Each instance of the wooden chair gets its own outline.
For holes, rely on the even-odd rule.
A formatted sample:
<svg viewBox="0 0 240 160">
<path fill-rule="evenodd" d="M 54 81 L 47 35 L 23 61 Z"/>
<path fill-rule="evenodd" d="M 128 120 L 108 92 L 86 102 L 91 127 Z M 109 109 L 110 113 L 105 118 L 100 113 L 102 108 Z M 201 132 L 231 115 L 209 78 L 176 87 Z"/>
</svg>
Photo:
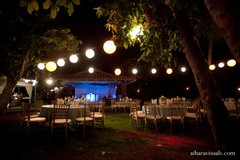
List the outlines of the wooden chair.
<svg viewBox="0 0 240 160">
<path fill-rule="evenodd" d="M 206 106 L 204 106 L 200 97 L 198 97 L 192 100 L 192 106 L 198 107 L 196 108 L 200 110 L 199 114 L 200 114 L 199 120 L 200 124 L 202 121 L 207 119 L 207 111 Z"/>
<path fill-rule="evenodd" d="M 21 112 L 21 123 L 22 127 L 26 132 L 26 140 L 28 143 L 29 137 L 29 133 L 31 128 L 41 126 L 45 126 L 46 119 L 45 117 L 41 117 L 31 116 L 30 105 L 29 103 L 23 102 L 22 101 Z"/>
<path fill-rule="evenodd" d="M 94 130 L 95 121 L 94 120 L 95 114 L 94 109 L 95 111 L 95 107 L 94 103 L 86 103 L 88 104 L 84 104 L 84 110 L 83 115 L 82 115 L 79 117 L 75 118 L 75 122 L 77 127 L 80 126 L 84 127 L 83 128 L 83 137 L 85 137 L 86 126 L 90 126 L 93 127 Z M 89 108 L 89 112 L 88 110 Z"/>
<path fill-rule="evenodd" d="M 130 119 L 130 124 L 134 126 L 134 128 L 135 126 L 138 131 L 139 129 L 139 127 L 141 123 L 143 128 L 145 125 L 145 113 L 142 111 L 140 111 L 140 105 L 137 101 L 136 103 L 131 103 L 130 110 L 130 115 L 129 113 Z"/>
<path fill-rule="evenodd" d="M 130 125 L 132 125 L 133 117 L 134 113 L 135 115 L 135 110 L 133 110 L 135 106 L 134 103 L 135 102 L 130 102 L 130 108 L 129 115 Z"/>
<path fill-rule="evenodd" d="M 116 105 L 116 100 L 111 100 L 111 108 L 112 112 L 115 112 L 116 114 L 116 107 L 115 103 Z"/>
<path fill-rule="evenodd" d="M 184 115 L 184 122 L 187 123 L 195 123 L 196 129 L 197 132 L 199 129 L 199 124 L 201 121 L 201 115 L 200 106 L 196 104 L 193 103 L 192 106 L 186 106 L 185 109 L 186 109 Z"/>
<path fill-rule="evenodd" d="M 69 120 L 69 115 L 70 105 L 60 104 L 54 104 L 54 106 L 52 114 L 51 127 L 51 131 L 49 139 L 51 140 L 53 133 L 54 128 L 55 130 L 61 128 L 59 129 L 64 129 L 65 133 L 65 137 L 67 141 L 68 137 L 68 133 L 69 127 L 71 120 L 70 118 Z"/>
<path fill-rule="evenodd" d="M 158 125 L 161 119 L 162 119 L 161 115 L 157 114 L 156 108 L 156 104 L 152 104 L 150 105 L 144 105 L 145 109 L 145 130 L 148 129 L 149 125 L 154 124 L 156 131 L 157 133 L 158 131 Z"/>
<path fill-rule="evenodd" d="M 40 114 L 41 108 L 44 103 L 44 101 L 42 100 L 37 100 L 35 103 L 35 109 L 36 113 L 35 114 L 39 116 L 40 116 Z"/>
<path fill-rule="evenodd" d="M 228 113 L 230 117 L 238 118 L 239 116 L 237 104 L 235 100 L 236 99 L 230 98 L 228 98 L 224 100 L 224 105 L 226 106 Z"/>
<path fill-rule="evenodd" d="M 165 118 L 169 121 L 170 125 L 170 132 L 172 135 L 172 129 L 174 124 L 179 123 L 181 124 L 182 130 L 184 133 L 184 115 L 181 102 L 176 102 L 178 103 L 173 102 L 175 103 L 170 104 L 170 114 Z"/>
<path fill-rule="evenodd" d="M 96 108 L 92 111 L 90 116 L 93 118 L 94 118 L 95 126 L 97 126 L 97 124 L 101 124 L 100 125 L 103 130 L 104 126 L 105 114 L 105 108 L 104 110 L 105 103 L 101 102 L 96 102 L 94 108 Z"/>
</svg>

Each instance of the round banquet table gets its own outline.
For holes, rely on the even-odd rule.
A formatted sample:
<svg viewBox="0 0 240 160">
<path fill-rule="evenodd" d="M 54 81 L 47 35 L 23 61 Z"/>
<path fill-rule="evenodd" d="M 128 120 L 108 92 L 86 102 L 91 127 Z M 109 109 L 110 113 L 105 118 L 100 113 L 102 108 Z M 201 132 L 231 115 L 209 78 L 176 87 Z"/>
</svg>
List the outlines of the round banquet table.
<svg viewBox="0 0 240 160">
<path fill-rule="evenodd" d="M 166 105 L 157 105 L 156 108 L 156 115 L 160 115 L 164 120 L 167 116 L 169 116 L 171 112 L 170 110 L 170 106 Z M 186 108 L 185 107 L 181 107 L 181 111 L 180 111 L 184 116 Z M 145 114 L 145 108 L 143 104 L 142 110 Z M 175 108 L 177 107 L 173 107 L 171 108 Z"/>
<path fill-rule="evenodd" d="M 75 122 L 75 118 L 80 117 L 82 117 L 84 114 L 84 105 L 79 105 L 81 106 L 70 106 L 69 114 L 69 118 L 71 119 L 73 123 Z M 54 105 L 42 105 L 40 112 L 40 116 L 45 117 L 46 117 L 47 121 L 51 121 L 51 116 L 53 111 Z M 87 112 L 87 113 L 89 112 L 90 113 L 89 107 L 86 106 Z"/>
</svg>

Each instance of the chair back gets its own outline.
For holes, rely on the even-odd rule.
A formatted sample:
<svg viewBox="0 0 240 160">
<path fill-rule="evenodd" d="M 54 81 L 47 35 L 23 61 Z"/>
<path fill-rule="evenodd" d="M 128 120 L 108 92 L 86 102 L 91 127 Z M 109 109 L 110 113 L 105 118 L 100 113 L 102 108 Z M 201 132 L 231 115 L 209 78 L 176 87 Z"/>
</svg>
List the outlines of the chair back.
<svg viewBox="0 0 240 160">
<path fill-rule="evenodd" d="M 174 103 L 173 102 L 170 106 L 170 114 L 171 118 L 173 116 L 179 116 L 184 117 L 184 112 L 183 108 L 182 103 L 178 102 Z"/>
<path fill-rule="evenodd" d="M 152 116 L 156 117 L 156 104 L 152 104 L 150 105 L 144 105 L 145 109 L 145 116 L 147 117 L 148 116 Z"/>
<path fill-rule="evenodd" d="M 90 117 L 94 118 L 95 113 L 94 115 L 96 109 L 95 106 L 95 102 L 89 102 L 85 104 L 84 105 L 84 110 L 83 114 L 84 120 L 85 122 L 86 117 Z"/>
<path fill-rule="evenodd" d="M 234 99 L 232 98 L 228 98 L 224 100 L 224 103 L 228 111 L 229 110 L 236 110 L 236 103 Z"/>
<path fill-rule="evenodd" d="M 237 106 L 237 101 L 236 103 L 235 99 L 231 98 L 228 98 L 224 100 L 224 105 L 226 106 L 229 116 L 234 116 L 238 117 L 239 115 L 238 107 Z"/>
<path fill-rule="evenodd" d="M 35 103 L 35 105 L 36 111 L 40 111 L 42 106 L 44 103 L 44 101 L 42 100 L 37 100 Z"/>
<path fill-rule="evenodd" d="M 62 104 L 54 104 L 54 106 L 52 116 L 52 122 L 54 123 L 56 119 L 65 119 L 67 123 L 68 121 L 69 115 L 70 105 Z"/>
<path fill-rule="evenodd" d="M 77 107 L 80 105 L 80 99 L 76 99 L 77 100 L 74 100 L 73 104 L 76 108 Z"/>
<path fill-rule="evenodd" d="M 25 102 L 22 102 L 21 109 L 21 120 L 22 122 L 29 121 L 30 121 L 30 104 Z"/>
<path fill-rule="evenodd" d="M 140 110 L 140 101 L 131 101 L 130 104 L 130 111 L 132 106 L 133 107 L 134 107 L 138 110 Z"/>
<path fill-rule="evenodd" d="M 131 102 L 130 105 L 130 113 L 132 117 L 136 117 L 137 115 L 137 111 L 138 109 L 136 104 L 134 103 L 136 102 Z"/>
<path fill-rule="evenodd" d="M 105 107 L 104 109 L 105 105 L 105 102 L 96 102 L 95 105 L 95 112 L 97 112 L 103 114 L 105 113 Z"/>
</svg>

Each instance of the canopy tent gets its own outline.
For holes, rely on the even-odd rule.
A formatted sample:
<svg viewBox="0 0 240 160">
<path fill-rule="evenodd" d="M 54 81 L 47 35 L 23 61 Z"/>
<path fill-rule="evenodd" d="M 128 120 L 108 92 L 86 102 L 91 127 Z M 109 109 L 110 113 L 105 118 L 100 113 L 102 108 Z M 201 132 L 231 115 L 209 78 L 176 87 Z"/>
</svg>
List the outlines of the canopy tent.
<svg viewBox="0 0 240 160">
<path fill-rule="evenodd" d="M 32 95 L 33 85 L 29 83 L 23 81 L 19 81 L 15 87 L 25 87 L 28 94 L 28 97 L 23 97 L 23 99 L 29 99 L 29 102 L 31 102 Z"/>
<path fill-rule="evenodd" d="M 27 97 L 23 97 L 23 99 L 29 99 L 29 102 L 31 102 L 32 95 L 33 85 L 30 83 L 25 82 L 21 80 L 16 84 L 15 88 L 18 87 L 25 87 L 28 95 Z M 6 78 L 2 77 L 1 76 L 0 85 L 0 94 L 2 94 L 2 92 L 6 85 Z"/>
</svg>

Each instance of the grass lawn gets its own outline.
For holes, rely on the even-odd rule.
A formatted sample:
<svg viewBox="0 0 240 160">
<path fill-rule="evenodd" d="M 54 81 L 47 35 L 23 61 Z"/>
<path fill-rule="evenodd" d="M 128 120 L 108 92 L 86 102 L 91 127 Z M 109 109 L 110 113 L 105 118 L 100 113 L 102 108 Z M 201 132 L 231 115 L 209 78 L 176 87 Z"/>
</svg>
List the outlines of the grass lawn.
<svg viewBox="0 0 240 160">
<path fill-rule="evenodd" d="M 105 119 L 105 127 L 109 129 L 117 130 L 122 131 L 130 131 L 134 129 L 130 124 L 130 121 L 128 113 L 107 113 Z"/>
</svg>

